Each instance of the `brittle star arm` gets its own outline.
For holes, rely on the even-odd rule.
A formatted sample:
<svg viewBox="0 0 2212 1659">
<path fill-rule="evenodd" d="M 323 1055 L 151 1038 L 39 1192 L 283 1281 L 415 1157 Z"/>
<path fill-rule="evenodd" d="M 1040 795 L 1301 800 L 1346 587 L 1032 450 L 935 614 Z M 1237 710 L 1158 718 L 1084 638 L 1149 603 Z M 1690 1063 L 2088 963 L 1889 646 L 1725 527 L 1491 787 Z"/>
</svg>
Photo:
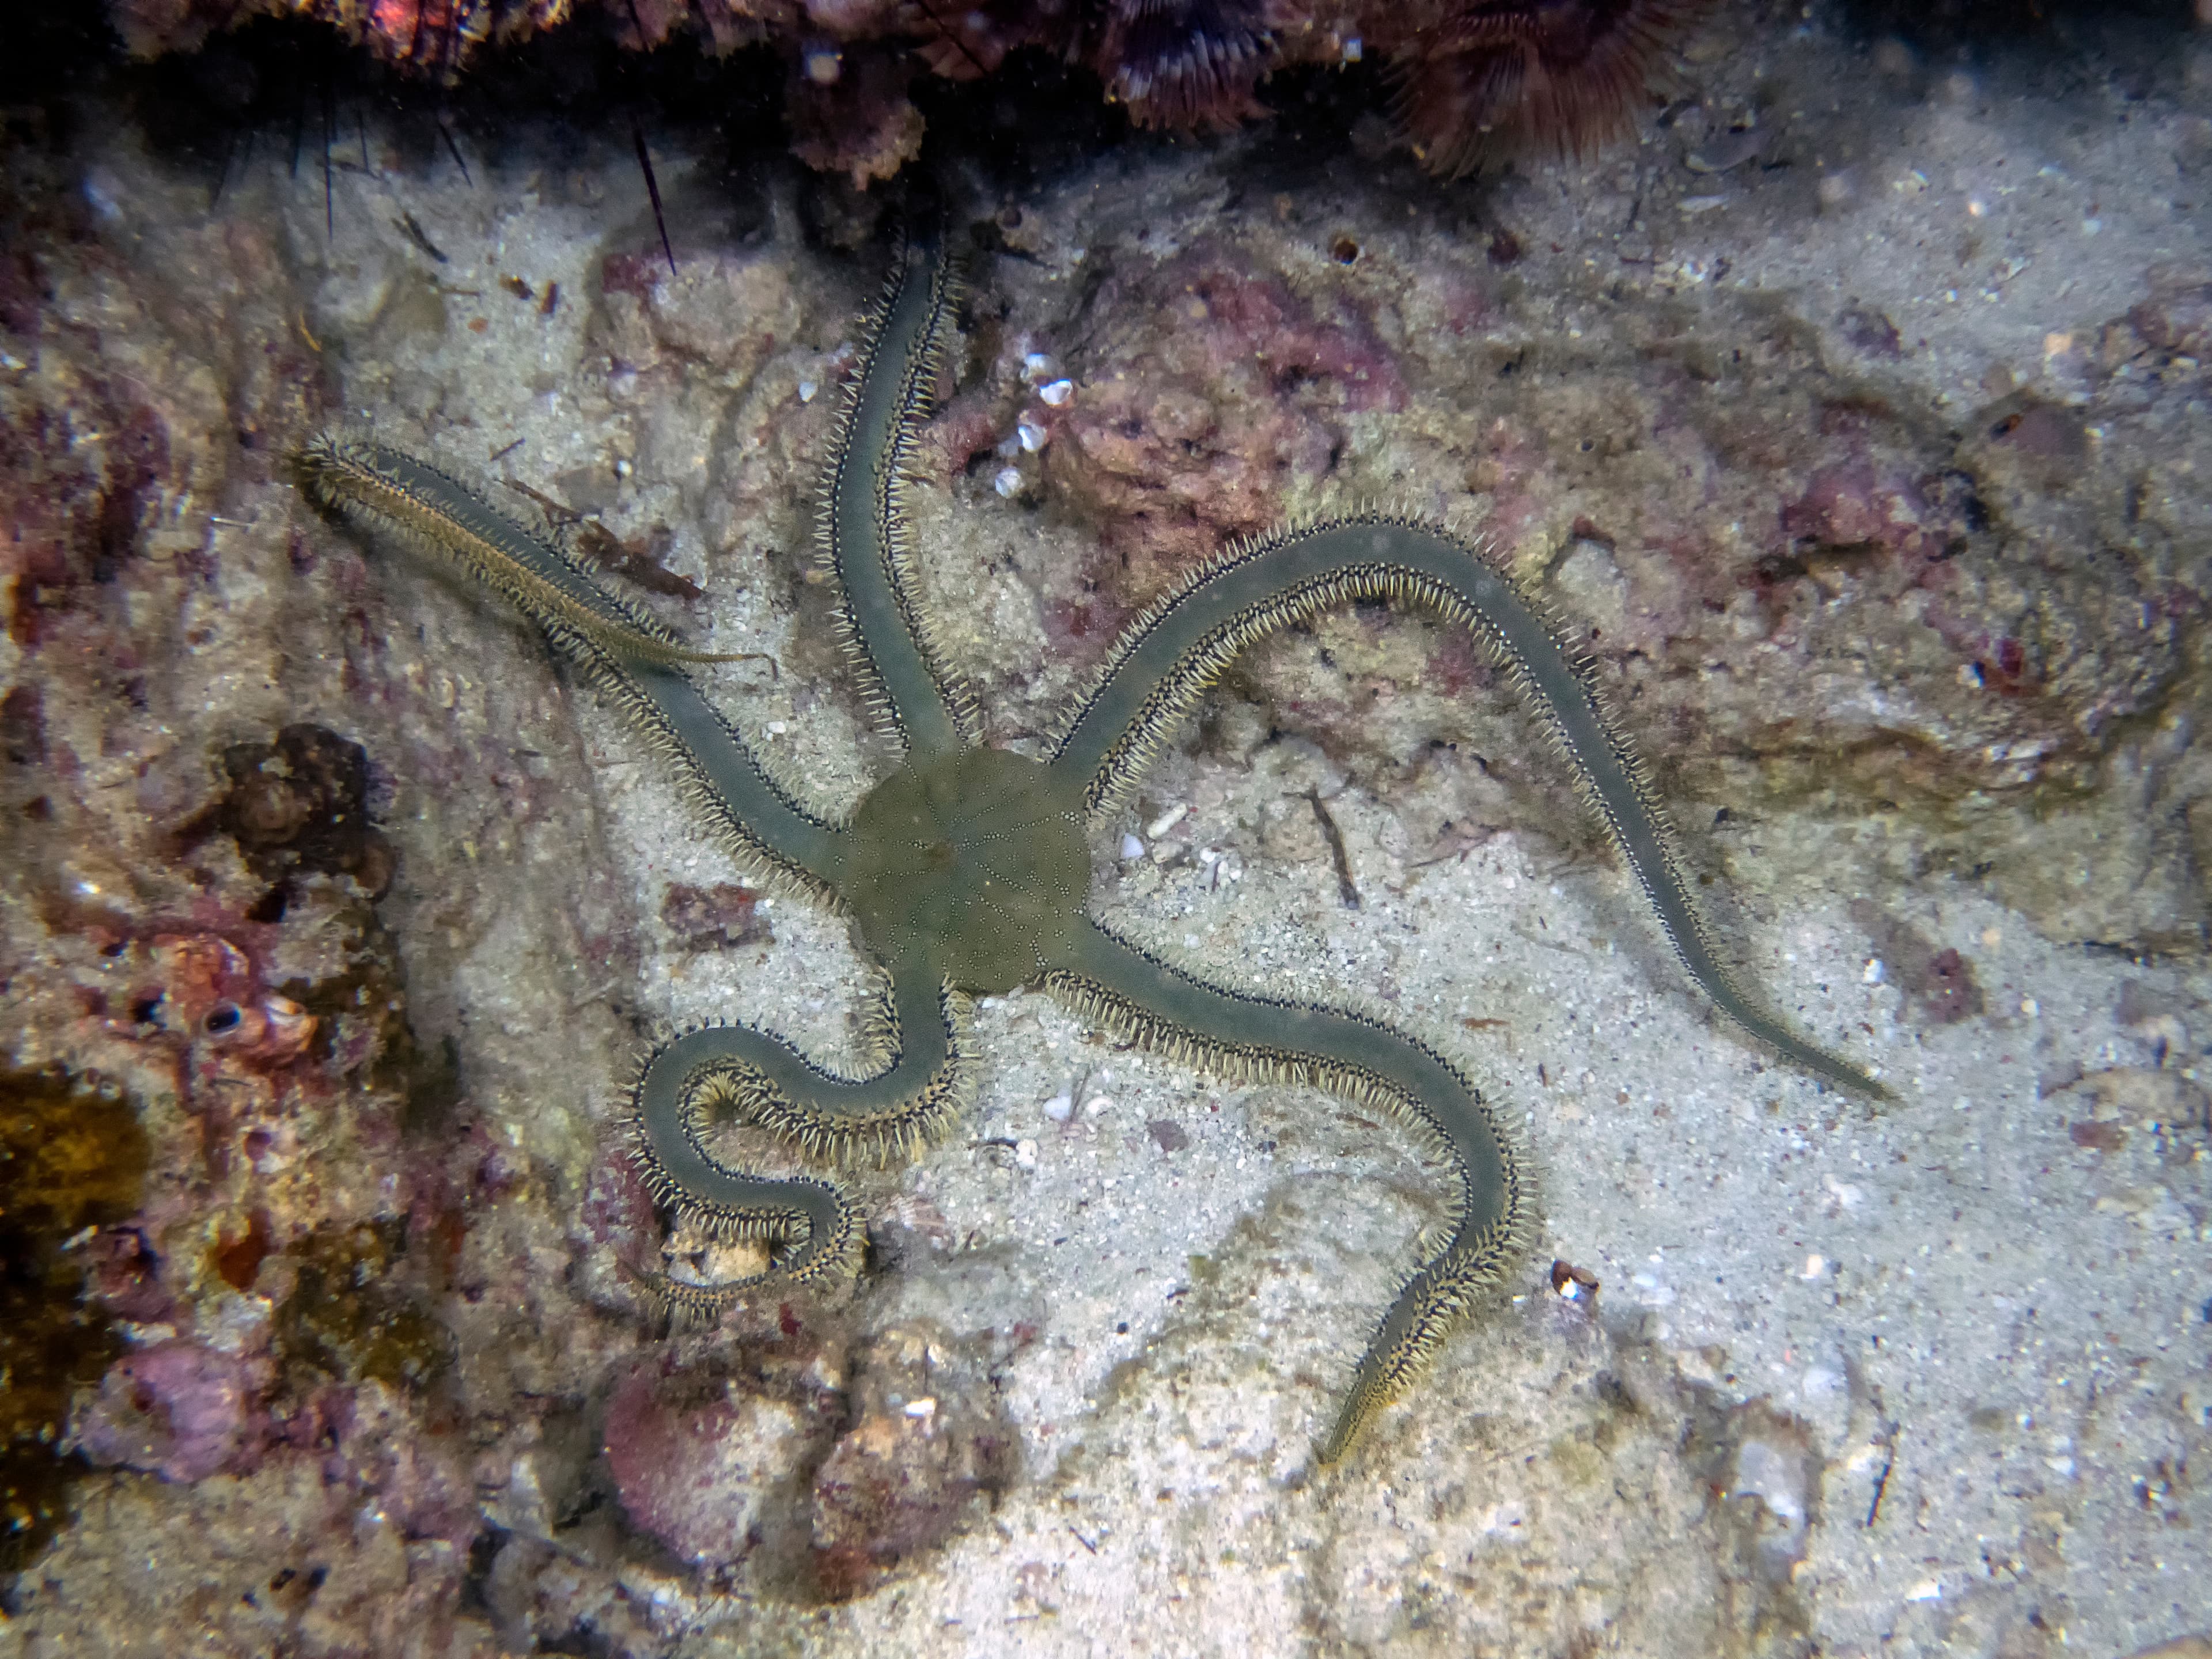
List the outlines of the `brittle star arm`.
<svg viewBox="0 0 2212 1659">
<path fill-rule="evenodd" d="M 1044 988 L 1078 1012 L 1145 1048 L 1238 1081 L 1315 1086 L 1361 1107 L 1386 1111 L 1449 1157 L 1456 1179 L 1450 1202 L 1450 1237 L 1404 1285 L 1364 1352 L 1351 1390 L 1316 1455 L 1326 1463 L 1338 1461 L 1377 1412 L 1403 1392 L 1439 1341 L 1465 1316 L 1476 1296 L 1501 1276 L 1517 1254 L 1530 1208 L 1519 1161 L 1498 1121 L 1464 1074 L 1444 1058 L 1407 1036 L 1352 1012 L 1228 991 L 1176 969 L 1087 919 L 1069 951 L 1045 976 Z"/>
<path fill-rule="evenodd" d="M 711 1026 L 691 1031 L 657 1052 L 638 1078 L 631 1113 L 632 1158 L 653 1194 L 714 1237 L 799 1241 L 765 1273 L 699 1285 L 654 1273 L 639 1275 L 648 1288 L 685 1313 L 716 1313 L 770 1276 L 791 1283 L 851 1274 L 866 1240 L 862 1219 L 850 1196 L 830 1182 L 803 1177 L 769 1179 L 734 1169 L 708 1152 L 702 1137 L 717 1109 L 769 1129 L 805 1153 L 844 1158 L 908 1152 L 941 1133 L 963 1109 L 974 1079 L 968 1002 L 926 963 L 892 973 L 873 1006 L 869 1038 L 880 1069 L 862 1077 L 823 1069 L 776 1036 L 744 1025 Z"/>
<path fill-rule="evenodd" d="M 1808 1072 L 1865 1096 L 1887 1098 L 1887 1090 L 1859 1068 L 1800 1038 L 1742 992 L 1718 957 L 1669 846 L 1669 832 L 1641 764 L 1611 725 L 1589 666 L 1523 594 L 1476 550 L 1433 525 L 1387 514 L 1361 514 L 1291 527 L 1228 552 L 1206 565 L 1125 630 L 1097 687 L 1084 703 L 1051 759 L 1054 767 L 1085 777 L 1085 805 L 1095 816 L 1125 799 L 1161 745 L 1235 656 L 1258 640 L 1334 606 L 1367 599 L 1417 606 L 1469 629 L 1504 663 L 1571 764 L 1583 793 L 1633 872 L 1683 966 L 1721 1011 L 1752 1037 Z"/>
<path fill-rule="evenodd" d="M 541 625 L 550 640 L 612 695 L 657 747 L 675 761 L 686 793 L 732 853 L 759 865 L 770 878 L 810 897 L 835 903 L 834 882 L 843 856 L 839 830 L 808 809 L 766 770 L 750 747 L 672 660 L 665 629 L 654 618 L 599 587 L 564 548 L 530 532 L 490 505 L 474 487 L 404 452 L 373 440 L 325 434 L 307 447 L 297 460 L 304 487 L 319 503 L 349 518 L 386 529 L 436 553 L 499 593 Z"/>
<path fill-rule="evenodd" d="M 916 556 L 904 499 L 916 430 L 930 411 L 961 289 L 956 264 L 940 255 L 934 234 L 909 235 L 868 323 L 866 341 L 842 404 L 830 464 L 821 482 L 817 524 L 818 549 L 840 587 L 839 634 L 872 713 L 915 762 L 973 744 L 980 738 L 980 718 L 971 692 L 945 665 L 946 657 L 920 597 Z"/>
</svg>

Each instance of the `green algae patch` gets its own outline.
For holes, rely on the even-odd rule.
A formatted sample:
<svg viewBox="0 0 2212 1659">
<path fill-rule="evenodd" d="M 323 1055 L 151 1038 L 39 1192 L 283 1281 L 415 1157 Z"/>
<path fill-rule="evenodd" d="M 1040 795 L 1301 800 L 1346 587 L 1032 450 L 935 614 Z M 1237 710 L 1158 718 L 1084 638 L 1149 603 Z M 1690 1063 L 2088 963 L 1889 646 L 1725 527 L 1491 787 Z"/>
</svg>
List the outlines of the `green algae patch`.
<svg viewBox="0 0 2212 1659">
<path fill-rule="evenodd" d="M 421 1393 L 442 1378 L 454 1362 L 451 1334 L 410 1293 L 404 1220 L 342 1228 L 323 1227 L 285 1253 L 296 1263 L 295 1287 L 278 1309 L 276 1327 L 278 1346 L 288 1359 L 305 1364 L 346 1383 L 372 1379 L 396 1390 Z"/>
<path fill-rule="evenodd" d="M 33 1559 L 67 1516 L 69 1489 L 85 1470 L 80 1460 L 57 1452 L 74 1389 L 96 1380 L 123 1346 L 106 1317 L 84 1302 L 85 1259 L 70 1248 L 82 1230 L 123 1221 L 141 1207 L 150 1149 L 134 1109 L 125 1099 L 89 1090 L 64 1073 L 0 1071 L 0 1572 L 16 1572 Z"/>
</svg>

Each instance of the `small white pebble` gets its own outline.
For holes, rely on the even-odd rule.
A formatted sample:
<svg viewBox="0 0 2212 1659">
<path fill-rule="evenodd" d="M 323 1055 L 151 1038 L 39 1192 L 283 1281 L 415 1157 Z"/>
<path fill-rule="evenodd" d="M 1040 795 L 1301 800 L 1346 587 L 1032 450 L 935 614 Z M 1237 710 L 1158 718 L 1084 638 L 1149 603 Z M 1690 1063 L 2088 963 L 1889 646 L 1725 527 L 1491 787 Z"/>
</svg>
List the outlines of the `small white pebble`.
<svg viewBox="0 0 2212 1659">
<path fill-rule="evenodd" d="M 994 480 L 994 489 L 1001 497 L 1010 499 L 1019 494 L 1022 487 L 1022 476 L 1018 468 L 1008 466 L 998 472 Z"/>
<path fill-rule="evenodd" d="M 1828 1264 L 1826 1258 L 1821 1255 L 1815 1253 L 1808 1255 L 1799 1274 L 1800 1278 L 1808 1281 L 1819 1279 L 1826 1273 Z"/>
<path fill-rule="evenodd" d="M 1041 424 L 1025 415 L 1018 422 L 1017 434 L 1021 449 L 1030 453 L 1039 453 L 1045 447 L 1048 440 L 1048 434 Z"/>
<path fill-rule="evenodd" d="M 1364 42 L 1362 37 L 1355 35 L 1343 40 L 1341 51 L 1341 61 L 1347 63 L 1355 63 L 1362 61 L 1364 52 Z"/>
<path fill-rule="evenodd" d="M 1886 975 L 1886 963 L 1879 957 L 1869 958 L 1863 968 L 1862 983 L 1871 986 L 1882 983 Z"/>
<path fill-rule="evenodd" d="M 1160 815 L 1146 826 L 1146 835 L 1155 841 L 1161 839 L 1175 828 L 1188 815 L 1189 809 L 1188 804 L 1179 804 Z"/>
<path fill-rule="evenodd" d="M 1941 1599 L 1942 1592 L 1940 1583 L 1933 1578 L 1919 1582 L 1907 1590 L 1904 1599 L 1909 1602 L 1921 1602 L 1934 1601 Z"/>
<path fill-rule="evenodd" d="M 1086 1116 L 1097 1117 L 1111 1109 L 1114 1103 L 1110 1097 L 1102 1093 L 1092 1097 L 1084 1103 L 1084 1112 Z"/>
<path fill-rule="evenodd" d="M 781 720 L 770 720 L 767 726 L 767 731 L 772 736 L 780 736 L 785 734 L 787 730 L 787 723 Z"/>
<path fill-rule="evenodd" d="M 1145 851 L 1144 844 L 1135 835 L 1125 833 L 1120 844 L 1120 856 L 1126 860 L 1133 860 L 1142 857 Z"/>
<path fill-rule="evenodd" d="M 797 391 L 798 397 L 802 403 L 810 403 L 818 392 L 819 388 L 817 382 L 811 380 L 802 380 L 798 383 Z"/>
<path fill-rule="evenodd" d="M 2100 233 L 2102 227 L 2101 219 L 2097 217 L 2087 217 L 2081 222 L 2081 231 L 2084 236 L 2094 237 Z"/>
<path fill-rule="evenodd" d="M 1073 390 L 1072 381 L 1066 379 L 1058 379 L 1039 387 L 1038 396 L 1049 406 L 1059 407 L 1067 401 Z"/>
<path fill-rule="evenodd" d="M 1055 1122 L 1066 1122 L 1073 1115 L 1073 1104 L 1072 1095 L 1066 1092 L 1060 1092 L 1043 1102 L 1042 1110 L 1047 1118 Z"/>
<path fill-rule="evenodd" d="M 910 1419 L 923 1420 L 933 1419 L 938 1409 L 938 1401 L 933 1397 L 922 1397 L 908 1401 L 903 1408 L 904 1414 Z"/>
<path fill-rule="evenodd" d="M 1028 383 L 1033 385 L 1054 376 L 1057 367 L 1054 359 L 1046 353 L 1030 352 L 1024 356 L 1023 362 L 1023 378 Z"/>
<path fill-rule="evenodd" d="M 826 86 L 834 84 L 842 77 L 842 55 L 831 47 L 817 46 L 807 50 L 803 56 L 804 69 L 808 80 L 817 85 Z"/>
<path fill-rule="evenodd" d="M 2020 1004 L 2020 1012 L 2025 1018 L 2034 1018 L 2039 1016 L 2039 1003 L 2034 997 L 2023 997 Z"/>
<path fill-rule="evenodd" d="M 1014 1159 L 1018 1168 L 1034 1169 L 1037 1163 L 1037 1143 L 1034 1139 L 1024 1138 L 1017 1141 L 1014 1150 Z"/>
</svg>

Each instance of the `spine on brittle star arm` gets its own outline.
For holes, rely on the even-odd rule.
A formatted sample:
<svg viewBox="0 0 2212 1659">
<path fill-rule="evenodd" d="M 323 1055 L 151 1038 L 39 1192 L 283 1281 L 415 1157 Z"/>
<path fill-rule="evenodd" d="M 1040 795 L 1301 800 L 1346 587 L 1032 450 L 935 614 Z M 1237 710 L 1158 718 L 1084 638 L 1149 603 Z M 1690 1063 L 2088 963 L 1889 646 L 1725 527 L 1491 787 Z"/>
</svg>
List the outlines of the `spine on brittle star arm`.
<svg viewBox="0 0 2212 1659">
<path fill-rule="evenodd" d="M 513 522 L 467 487 L 414 457 L 376 441 L 325 435 L 314 441 L 297 458 L 302 487 L 320 505 L 427 546 L 507 599 L 544 629 L 549 638 L 616 696 L 654 744 L 676 760 L 686 793 L 735 854 L 759 862 L 766 876 L 804 895 L 835 902 L 831 880 L 843 857 L 839 833 L 781 787 L 672 659 L 698 657 L 652 637 L 659 624 L 599 588 L 565 551 Z"/>
<path fill-rule="evenodd" d="M 1324 1463 L 1339 1461 L 1379 1410 L 1402 1394 L 1437 1347 L 1516 1260 L 1530 1222 L 1531 1194 L 1515 1148 L 1480 1094 L 1452 1063 L 1410 1037 L 1356 1013 L 1299 1002 L 1255 997 L 1206 984 L 1088 921 L 1068 953 L 1044 978 L 1047 990 L 1124 1039 L 1184 1065 L 1244 1081 L 1315 1086 L 1363 1108 L 1387 1111 L 1445 1153 L 1457 1173 L 1449 1237 L 1403 1286 L 1363 1354 L 1352 1388 L 1317 1454 Z"/>
<path fill-rule="evenodd" d="M 1256 641 L 1340 604 L 1375 599 L 1419 607 L 1472 630 L 1510 669 L 1523 696 L 1542 716 L 1611 839 L 1630 865 L 1685 968 L 1721 1011 L 1753 1037 L 1807 1071 L 1862 1094 L 1883 1099 L 1888 1091 L 1860 1069 L 1798 1037 L 1741 991 L 1717 957 L 1678 867 L 1665 822 L 1643 766 L 1610 722 L 1589 664 L 1563 641 L 1539 609 L 1475 550 L 1429 523 L 1376 514 L 1295 526 L 1222 555 L 1126 629 L 1099 684 L 1081 707 L 1052 763 L 1089 777 L 1085 805 L 1097 814 L 1124 799 L 1163 743 L 1233 658 Z"/>
<path fill-rule="evenodd" d="M 802 1283 L 854 1271 L 866 1237 L 860 1214 L 849 1197 L 830 1183 L 805 1178 L 773 1179 L 744 1173 L 717 1159 L 702 1139 L 717 1112 L 767 1129 L 807 1155 L 848 1160 L 911 1153 L 940 1137 L 964 1108 L 975 1076 L 966 1000 L 921 968 L 895 975 L 874 1003 L 866 1033 L 877 1070 L 849 1078 L 819 1067 L 776 1036 L 745 1026 L 714 1026 L 691 1031 L 656 1053 L 641 1074 L 632 1097 L 630 1156 L 654 1195 L 715 1237 L 801 1241 L 766 1274 L 704 1286 L 645 1273 L 647 1286 L 681 1310 L 711 1314 L 769 1277 Z"/>
<path fill-rule="evenodd" d="M 816 529 L 820 553 L 841 588 L 840 635 L 874 715 L 917 759 L 970 745 L 980 738 L 980 720 L 972 696 L 953 673 L 919 597 L 916 560 L 904 499 L 916 428 L 929 414 L 959 297 L 958 273 L 933 234 L 913 236 L 900 255 L 870 320 L 866 340 L 842 407 L 830 465 L 821 483 Z"/>
</svg>

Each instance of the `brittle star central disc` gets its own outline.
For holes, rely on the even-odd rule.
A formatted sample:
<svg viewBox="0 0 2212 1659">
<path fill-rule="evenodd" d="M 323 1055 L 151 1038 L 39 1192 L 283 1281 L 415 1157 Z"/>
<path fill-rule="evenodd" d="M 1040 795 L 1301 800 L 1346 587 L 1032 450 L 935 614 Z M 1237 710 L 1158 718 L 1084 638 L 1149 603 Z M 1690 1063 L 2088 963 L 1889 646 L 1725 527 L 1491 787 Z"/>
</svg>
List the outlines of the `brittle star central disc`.
<svg viewBox="0 0 2212 1659">
<path fill-rule="evenodd" d="M 1036 977 L 1048 960 L 1064 959 L 1091 883 L 1091 860 L 1078 803 L 1055 785 L 1046 765 L 1004 750 L 979 747 L 902 769 L 868 793 L 854 811 L 844 891 L 865 944 L 889 962 L 933 960 L 945 978 L 965 991 L 997 994 Z"/>
</svg>

